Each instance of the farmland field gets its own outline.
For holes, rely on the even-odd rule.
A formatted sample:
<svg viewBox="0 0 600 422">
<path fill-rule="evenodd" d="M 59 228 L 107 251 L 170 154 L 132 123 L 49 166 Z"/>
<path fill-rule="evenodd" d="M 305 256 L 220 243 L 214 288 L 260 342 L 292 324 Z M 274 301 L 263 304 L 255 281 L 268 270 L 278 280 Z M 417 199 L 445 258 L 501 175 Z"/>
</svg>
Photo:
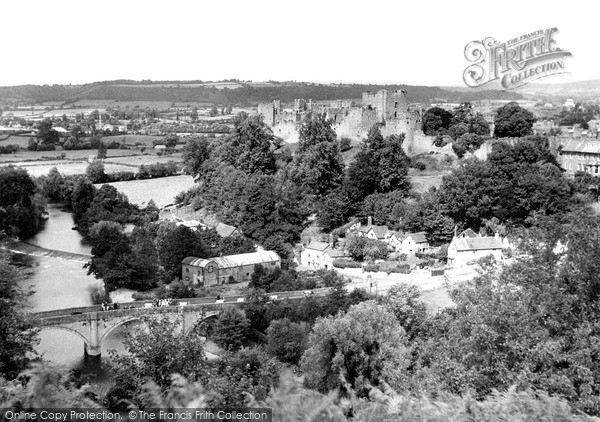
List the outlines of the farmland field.
<svg viewBox="0 0 600 422">
<path fill-rule="evenodd" d="M 26 169 L 30 176 L 37 177 L 48 174 L 53 167 L 56 167 L 60 173 L 67 175 L 84 174 L 89 163 L 86 161 L 81 161 L 77 162 L 61 160 L 50 161 L 27 162 L 23 162 L 9 163 Z M 113 164 L 105 164 L 105 173 L 112 173 L 120 171 L 136 171 L 132 167 L 123 165 Z M 8 165 L 8 163 L 1 163 L 0 165 Z"/>
<path fill-rule="evenodd" d="M 130 202 L 143 207 L 152 199 L 159 208 L 163 207 L 174 202 L 174 198 L 177 194 L 194 186 L 194 181 L 192 176 L 183 175 L 153 179 L 109 183 L 128 197 Z"/>
<path fill-rule="evenodd" d="M 61 161 L 76 160 L 76 161 L 87 160 L 97 154 L 97 150 L 80 150 L 62 151 L 58 150 L 52 151 L 35 151 L 21 150 L 13 154 L 0 154 L 0 164 L 5 164 L 14 163 L 14 164 L 27 162 L 28 165 L 33 165 L 35 160 L 39 164 L 43 164 L 47 160 Z M 139 155 L 140 151 L 136 149 L 126 150 L 128 149 L 110 149 L 106 152 L 108 157 L 127 157 Z M 156 154 L 147 154 L 143 157 L 152 157 L 155 159 L 159 158 Z M 65 156 L 61 157 L 63 152 Z"/>
<path fill-rule="evenodd" d="M 182 154 L 180 153 L 174 153 L 174 154 L 158 156 L 154 154 L 141 155 L 129 156 L 124 156 L 112 158 L 109 157 L 105 162 L 127 165 L 132 166 L 136 166 L 154 164 L 161 163 L 165 164 L 171 161 L 178 163 L 183 161 Z"/>
</svg>

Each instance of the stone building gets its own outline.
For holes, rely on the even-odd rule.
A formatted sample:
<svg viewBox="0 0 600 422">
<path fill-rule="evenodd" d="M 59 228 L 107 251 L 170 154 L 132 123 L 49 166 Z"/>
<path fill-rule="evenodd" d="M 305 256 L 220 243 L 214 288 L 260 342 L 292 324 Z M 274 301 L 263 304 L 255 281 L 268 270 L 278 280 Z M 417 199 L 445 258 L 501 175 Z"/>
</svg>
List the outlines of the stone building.
<svg viewBox="0 0 600 422">
<path fill-rule="evenodd" d="M 600 140 L 593 139 L 570 139 L 563 147 L 560 151 L 561 166 L 566 170 L 567 174 L 572 175 L 578 171 L 583 171 L 596 176 L 600 175 Z"/>
<path fill-rule="evenodd" d="M 270 103 L 263 103 L 258 105 L 258 113 L 263 116 L 265 123 L 272 128 L 275 135 L 290 143 L 298 142 L 298 126 L 308 112 L 326 113 L 327 118 L 333 120 L 333 126 L 338 138 L 346 137 L 357 142 L 366 138 L 371 127 L 376 124 L 381 124 L 380 130 L 383 136 L 405 134 L 404 148 L 407 153 L 421 152 L 415 150 L 415 133 L 422 135 L 421 113 L 420 109 L 412 107 L 408 103 L 406 90 L 381 90 L 375 93 L 367 91 L 363 93 L 361 106 L 355 106 L 351 100 L 335 100 L 328 103 L 307 101 L 300 99 L 295 99 L 293 109 L 282 108 L 281 101 L 277 100 Z"/>
<path fill-rule="evenodd" d="M 257 252 L 225 256 L 215 258 L 205 259 L 194 257 L 187 257 L 182 262 L 182 280 L 186 283 L 202 286 L 209 286 L 250 281 L 252 275 L 258 263 L 267 269 L 280 267 L 281 263 L 280 257 L 273 251 L 260 251 Z"/>
</svg>

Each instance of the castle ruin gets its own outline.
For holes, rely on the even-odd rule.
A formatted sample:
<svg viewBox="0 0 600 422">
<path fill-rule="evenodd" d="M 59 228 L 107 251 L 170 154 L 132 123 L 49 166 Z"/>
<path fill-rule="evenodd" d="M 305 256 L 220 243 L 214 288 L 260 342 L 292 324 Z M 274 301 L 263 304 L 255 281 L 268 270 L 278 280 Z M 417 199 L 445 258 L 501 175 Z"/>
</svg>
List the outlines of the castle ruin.
<svg viewBox="0 0 600 422">
<path fill-rule="evenodd" d="M 404 149 L 409 154 L 419 152 L 420 148 L 415 146 L 415 135 L 420 140 L 423 136 L 421 129 L 421 111 L 410 106 L 406 97 L 406 91 L 400 90 L 381 90 L 375 93 L 368 91 L 362 93 L 362 104 L 358 107 L 350 100 L 333 100 L 328 103 L 299 99 L 294 100 L 294 109 L 284 109 L 280 100 L 276 100 L 271 103 L 262 103 L 258 105 L 258 113 L 263 116 L 265 123 L 272 128 L 274 134 L 289 143 L 298 142 L 298 128 L 306 114 L 311 112 L 325 113 L 326 117 L 333 121 L 333 128 L 339 138 L 346 137 L 354 141 L 359 141 L 367 137 L 369 131 L 374 124 L 381 124 L 380 130 L 383 136 L 405 133 Z"/>
</svg>

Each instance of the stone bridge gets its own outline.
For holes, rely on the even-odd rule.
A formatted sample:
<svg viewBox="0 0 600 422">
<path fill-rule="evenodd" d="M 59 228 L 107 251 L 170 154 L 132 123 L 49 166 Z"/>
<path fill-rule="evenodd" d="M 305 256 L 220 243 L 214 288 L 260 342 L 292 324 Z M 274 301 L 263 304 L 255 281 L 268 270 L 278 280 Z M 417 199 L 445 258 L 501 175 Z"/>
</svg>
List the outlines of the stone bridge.
<svg viewBox="0 0 600 422">
<path fill-rule="evenodd" d="M 41 329 L 59 329 L 71 332 L 79 336 L 84 342 L 84 352 L 87 357 L 100 357 L 102 342 L 114 329 L 130 322 L 140 320 L 147 315 L 165 315 L 174 322 L 179 322 L 184 336 L 188 334 L 201 323 L 216 317 L 227 307 L 238 307 L 244 304 L 245 296 L 233 296 L 221 299 L 213 298 L 194 298 L 173 300 L 174 305 L 158 307 L 147 301 L 143 301 L 121 304 L 121 309 L 102 310 L 101 306 L 94 306 L 64 309 L 37 313 L 32 314 Z M 328 293 L 330 289 L 317 289 L 310 291 L 298 291 L 271 293 L 269 297 L 271 301 L 284 299 L 291 300 L 297 300 L 313 294 L 321 296 Z"/>
<path fill-rule="evenodd" d="M 43 312 L 34 314 L 41 329 L 57 329 L 69 331 L 80 337 L 84 342 L 84 352 L 87 357 L 100 357 L 103 340 L 116 328 L 133 321 L 138 321 L 148 315 L 166 315 L 173 323 L 179 322 L 183 335 L 187 335 L 202 322 L 214 318 L 220 314 L 224 307 L 239 305 L 234 303 L 213 304 L 201 304 L 178 306 L 152 307 L 134 307 L 127 309 L 113 309 L 105 311 L 100 310 L 96 307 L 66 309 L 66 310 Z"/>
</svg>

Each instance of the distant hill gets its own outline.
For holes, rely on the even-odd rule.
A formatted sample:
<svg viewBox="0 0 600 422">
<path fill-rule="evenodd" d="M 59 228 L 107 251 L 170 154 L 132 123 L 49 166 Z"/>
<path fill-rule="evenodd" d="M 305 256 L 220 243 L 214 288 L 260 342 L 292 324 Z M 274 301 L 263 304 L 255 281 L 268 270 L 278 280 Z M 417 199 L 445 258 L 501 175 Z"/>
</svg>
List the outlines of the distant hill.
<svg viewBox="0 0 600 422">
<path fill-rule="evenodd" d="M 399 85 L 335 84 L 320 84 L 300 82 L 263 82 L 259 83 L 234 81 L 213 82 L 191 81 L 138 81 L 121 80 L 115 81 L 98 82 L 82 85 L 28 85 L 9 87 L 0 87 L 0 103 L 36 104 L 60 101 L 71 104 L 81 100 L 118 101 L 156 101 L 213 103 L 219 105 L 229 104 L 243 106 L 253 106 L 260 102 L 265 102 L 279 99 L 285 102 L 290 102 L 298 98 L 321 100 L 346 99 L 360 99 L 363 91 L 369 91 L 402 89 L 408 92 L 409 101 L 418 103 L 475 101 L 483 99 L 522 99 L 521 95 L 514 92 L 492 91 L 468 91 L 447 89 L 438 87 Z"/>
<path fill-rule="evenodd" d="M 527 95 L 536 96 L 563 97 L 586 99 L 594 99 L 600 97 L 600 79 L 556 84 L 545 84 L 537 83 L 529 84 L 517 89 L 519 93 Z"/>
<path fill-rule="evenodd" d="M 589 99 L 595 99 L 600 98 L 600 79 L 591 80 L 556 84 L 538 83 L 534 83 L 528 84 L 509 92 L 514 92 L 529 98 L 539 98 L 541 97 L 550 99 L 554 98 L 561 99 L 566 98 Z M 485 85 L 476 89 L 465 86 L 455 86 L 441 87 L 444 89 L 463 93 L 472 92 L 480 92 L 492 89 Z"/>
</svg>

